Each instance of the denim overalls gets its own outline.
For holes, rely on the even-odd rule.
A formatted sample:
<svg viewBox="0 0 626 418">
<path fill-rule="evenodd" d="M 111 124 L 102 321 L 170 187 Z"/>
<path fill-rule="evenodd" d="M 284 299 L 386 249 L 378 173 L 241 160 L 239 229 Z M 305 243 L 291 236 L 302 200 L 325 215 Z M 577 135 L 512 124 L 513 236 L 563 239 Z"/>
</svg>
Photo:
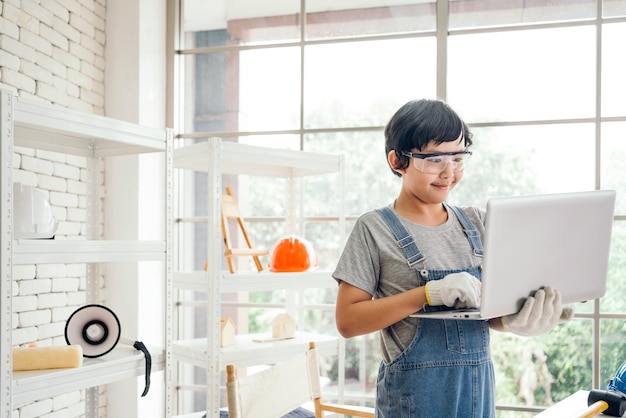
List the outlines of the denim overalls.
<svg viewBox="0 0 626 418">
<path fill-rule="evenodd" d="M 388 364 L 381 362 L 377 380 L 376 418 L 482 418 L 495 417 L 495 389 L 493 365 L 490 358 L 488 321 L 476 320 L 444 320 L 423 318 L 419 320 L 414 339 L 403 353 Z M 416 265 L 425 260 L 414 240 L 390 208 L 385 207 L 377 210 L 392 230 L 411 267 L 416 269 L 418 285 L 423 286 L 428 281 L 441 279 L 451 273 L 465 271 L 481 279 L 480 265 L 463 270 L 419 270 Z M 483 250 L 478 232 L 462 209 L 452 207 L 462 225 L 475 254 L 482 257 Z M 426 306 L 426 310 L 442 310 L 451 308 Z"/>
</svg>

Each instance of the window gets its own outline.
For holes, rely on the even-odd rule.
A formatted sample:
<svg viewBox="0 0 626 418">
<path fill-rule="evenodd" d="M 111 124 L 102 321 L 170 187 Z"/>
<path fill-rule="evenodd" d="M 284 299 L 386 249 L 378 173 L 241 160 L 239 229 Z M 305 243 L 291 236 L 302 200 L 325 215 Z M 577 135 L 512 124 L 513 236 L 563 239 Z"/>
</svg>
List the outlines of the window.
<svg viewBox="0 0 626 418">
<path fill-rule="evenodd" d="M 604 387 L 622 361 L 626 347 L 626 304 L 621 296 L 626 290 L 626 182 L 621 174 L 626 150 L 626 86 L 622 40 L 626 38 L 626 6 L 617 0 L 548 1 L 531 2 L 474 0 L 440 1 L 317 1 L 301 2 L 235 0 L 206 2 L 185 0 L 180 38 L 181 82 L 175 97 L 180 104 L 179 138 L 193 140 L 214 136 L 265 146 L 345 154 L 346 167 L 345 201 L 350 221 L 362 213 L 393 201 L 400 185 L 386 165 L 382 129 L 393 112 L 410 98 L 443 97 L 462 115 L 474 131 L 474 155 L 462 183 L 452 196 L 454 203 L 483 206 L 489 196 L 615 188 L 618 194 L 607 296 L 600 301 L 576 305 L 576 319 L 545 336 L 526 340 L 495 333 L 492 346 L 497 373 L 499 417 L 528 416 L 582 388 Z M 374 334 L 346 341 L 346 399 L 357 402 L 372 400 L 379 356 Z M 269 248 L 280 235 L 276 224 L 284 208 L 272 206 L 265 197 L 284 185 L 243 178 L 237 187 L 249 210 L 265 220 L 251 223 L 253 239 Z M 341 244 L 341 233 L 333 222 L 338 214 L 312 203 L 306 207 L 304 233 L 311 241 L 323 244 L 322 264 L 331 270 Z M 316 195 L 312 202 L 340 198 L 333 184 L 313 181 L 304 185 L 305 194 Z M 335 332 L 330 315 L 324 313 L 311 318 L 311 326 Z M 337 364 L 328 364 L 327 376 L 336 384 Z M 333 295 L 314 295 L 332 304 Z"/>
</svg>

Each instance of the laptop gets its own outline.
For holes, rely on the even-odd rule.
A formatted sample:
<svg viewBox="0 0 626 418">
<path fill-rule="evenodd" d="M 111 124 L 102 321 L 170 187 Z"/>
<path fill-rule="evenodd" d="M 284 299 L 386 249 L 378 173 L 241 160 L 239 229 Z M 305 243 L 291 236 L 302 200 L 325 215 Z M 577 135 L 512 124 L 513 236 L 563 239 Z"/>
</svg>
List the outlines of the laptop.
<svg viewBox="0 0 626 418">
<path fill-rule="evenodd" d="M 481 305 L 479 309 L 453 309 L 429 312 L 418 312 L 410 316 L 419 318 L 484 320 L 518 312 L 528 296 L 541 287 L 552 286 L 560 291 L 563 304 L 582 302 L 602 297 L 605 293 L 616 192 L 612 189 L 595 191 L 492 198 L 487 203 L 481 290 Z"/>
</svg>

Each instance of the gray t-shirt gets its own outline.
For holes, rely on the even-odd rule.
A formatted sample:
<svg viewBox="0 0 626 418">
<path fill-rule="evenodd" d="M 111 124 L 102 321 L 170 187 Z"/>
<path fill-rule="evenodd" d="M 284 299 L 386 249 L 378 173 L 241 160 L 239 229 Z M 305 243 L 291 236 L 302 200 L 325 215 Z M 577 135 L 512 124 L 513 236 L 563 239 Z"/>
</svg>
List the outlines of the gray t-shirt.
<svg viewBox="0 0 626 418">
<path fill-rule="evenodd" d="M 368 293 L 375 299 L 400 293 L 418 286 L 417 270 L 409 268 L 405 255 L 396 242 L 393 233 L 379 214 L 375 211 L 371 211 L 358 218 L 346 244 L 333 275 L 338 282 L 343 281 Z M 448 219 L 444 224 L 437 226 L 425 226 L 408 221 L 398 215 L 403 225 L 414 238 L 419 249 L 426 258 L 424 262 L 417 265 L 416 269 L 441 270 L 454 270 L 465 269 L 480 265 L 483 258 L 474 255 L 466 235 L 453 210 L 445 205 L 448 212 Z M 415 336 L 418 319 L 409 317 L 380 331 L 381 351 L 386 362 L 391 361 L 404 351 Z M 485 212 L 475 207 L 467 207 L 463 209 L 483 239 Z M 390 207 L 397 216 L 392 203 Z"/>
</svg>

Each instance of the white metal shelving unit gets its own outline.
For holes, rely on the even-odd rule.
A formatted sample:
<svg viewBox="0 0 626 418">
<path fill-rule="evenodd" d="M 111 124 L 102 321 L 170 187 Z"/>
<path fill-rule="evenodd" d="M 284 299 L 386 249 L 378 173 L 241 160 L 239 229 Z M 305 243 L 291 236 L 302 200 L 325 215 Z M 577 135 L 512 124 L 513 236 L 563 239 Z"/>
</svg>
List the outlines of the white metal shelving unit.
<svg viewBox="0 0 626 418">
<path fill-rule="evenodd" d="M 56 263 L 87 263 L 87 303 L 98 303 L 98 273 L 100 263 L 158 260 L 163 262 L 164 278 L 170 283 L 170 247 L 171 205 L 169 188 L 164 206 L 166 237 L 161 241 L 109 241 L 96 239 L 95 231 L 99 208 L 95 189 L 100 183 L 93 183 L 99 174 L 99 160 L 103 157 L 159 152 L 166 154 L 164 171 L 168 189 L 171 185 L 172 168 L 172 130 L 152 128 L 19 98 L 12 92 L 0 91 L 1 178 L 0 189 L 1 231 L 0 321 L 2 325 L 0 344 L 0 405 L 3 418 L 12 417 L 13 408 L 29 402 L 73 391 L 87 389 L 85 417 L 97 417 L 97 386 L 112 383 L 144 374 L 145 366 L 143 354 L 131 347 L 119 344 L 108 354 L 99 358 L 85 359 L 83 366 L 75 369 L 64 369 L 12 372 L 12 269 L 14 265 Z M 12 235 L 13 145 L 87 157 L 91 179 L 87 199 L 87 240 L 14 240 Z M 164 348 L 150 347 L 154 372 L 164 368 Z"/>
<path fill-rule="evenodd" d="M 211 138 L 207 141 L 174 149 L 174 169 L 208 172 L 208 190 L 207 261 L 207 271 L 195 272 L 176 271 L 172 273 L 174 290 L 194 290 L 206 293 L 207 329 L 206 338 L 173 340 L 170 346 L 173 369 L 179 363 L 200 367 L 206 369 L 206 416 L 210 418 L 219 417 L 220 401 L 220 375 L 228 363 L 243 367 L 274 363 L 307 349 L 309 341 L 316 341 L 320 354 L 337 355 L 341 345 L 338 337 L 296 331 L 296 338 L 280 341 L 259 343 L 254 340 L 260 335 L 236 335 L 234 345 L 220 348 L 220 324 L 223 293 L 274 290 L 298 290 L 336 286 L 329 272 L 319 271 L 297 273 L 247 272 L 232 273 L 222 270 L 223 255 L 221 225 L 221 213 L 222 175 L 225 174 L 288 178 L 288 190 L 293 191 L 293 182 L 302 177 L 338 173 L 343 191 L 343 156 L 254 146 Z M 168 390 L 173 400 L 177 398 L 176 370 L 167 370 Z M 340 229 L 344 230 L 343 204 L 340 203 Z M 186 411 L 184 417 L 203 415 Z M 173 300 L 169 304 L 172 310 L 179 301 Z M 296 202 L 289 202 L 290 212 Z M 287 222 L 295 222 L 287 216 Z M 177 414 L 170 408 L 170 414 Z M 171 333 L 169 340 L 175 337 Z"/>
</svg>

